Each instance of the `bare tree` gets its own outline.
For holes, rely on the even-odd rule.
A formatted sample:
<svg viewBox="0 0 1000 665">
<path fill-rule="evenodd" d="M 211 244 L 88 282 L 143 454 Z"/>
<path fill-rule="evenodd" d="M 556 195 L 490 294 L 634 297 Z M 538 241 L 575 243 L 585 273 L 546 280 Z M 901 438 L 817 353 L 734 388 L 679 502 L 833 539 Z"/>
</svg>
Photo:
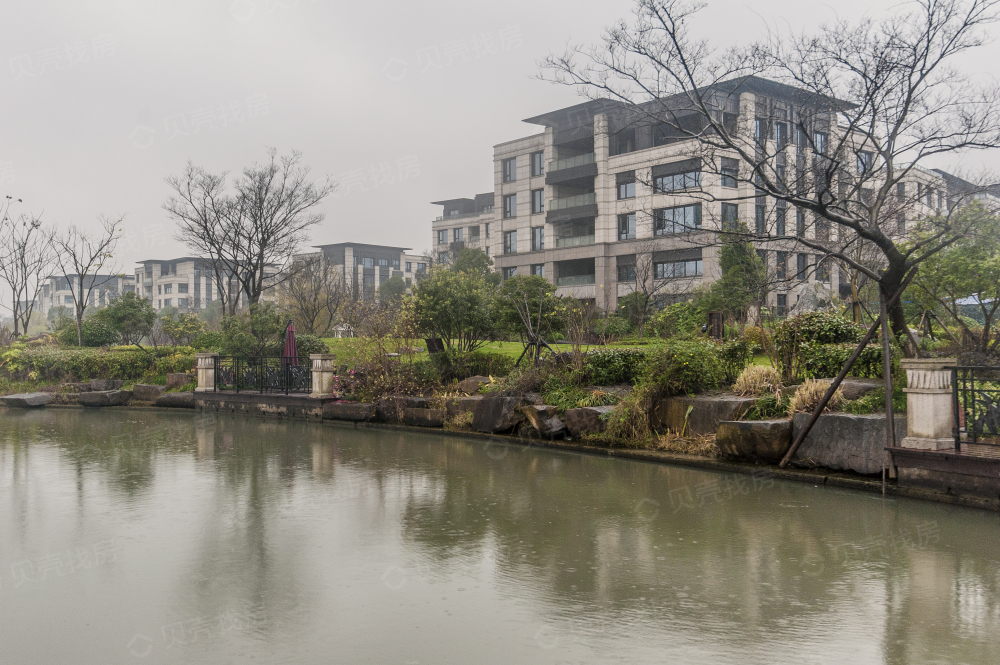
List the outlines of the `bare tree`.
<svg viewBox="0 0 1000 665">
<path fill-rule="evenodd" d="M 904 245 L 885 232 L 885 225 L 912 208 L 923 191 L 908 191 L 927 160 L 1000 146 L 1000 86 L 978 83 L 951 65 L 957 58 L 985 43 L 984 29 L 997 20 L 998 0 L 917 0 L 886 19 L 839 20 L 819 27 L 814 33 L 797 35 L 774 32 L 745 48 L 732 47 L 719 54 L 706 42 L 693 39 L 688 27 L 699 6 L 679 0 L 637 0 L 634 23 L 620 23 L 607 31 L 600 46 L 573 49 L 545 61 L 551 80 L 579 87 L 586 96 L 611 99 L 632 122 L 654 124 L 672 141 L 687 141 L 706 173 L 736 179 L 741 186 L 727 201 L 774 200 L 839 230 L 827 240 L 794 236 L 794 242 L 832 257 L 878 284 L 882 303 L 921 262 L 962 236 L 967 230 L 951 212 L 960 202 L 953 198 L 920 241 Z M 740 95 L 747 91 L 764 97 L 794 95 L 794 108 L 744 108 Z M 901 302 L 888 309 L 893 332 L 902 338 L 907 356 L 916 356 L 916 346 L 907 328 Z M 878 252 L 877 266 L 858 262 L 852 251 L 859 242 L 873 246 Z M 781 82 L 792 86 L 770 95 Z"/>
<path fill-rule="evenodd" d="M 342 304 L 347 300 L 348 296 L 342 271 L 326 262 L 321 255 L 309 255 L 296 258 L 293 262 L 293 274 L 281 283 L 279 301 L 285 311 L 289 313 L 303 334 L 321 335 L 332 328 Z"/>
<path fill-rule="evenodd" d="M 330 179 L 316 184 L 309 179 L 310 170 L 301 164 L 301 153 L 294 151 L 285 157 L 278 157 L 274 148 L 268 150 L 268 160 L 245 167 L 241 175 L 233 179 L 230 194 L 226 172 L 213 174 L 189 162 L 182 176 L 166 178 L 174 194 L 163 207 L 178 224 L 178 239 L 196 252 L 206 255 L 212 261 L 220 294 L 230 315 L 234 314 L 241 292 L 246 294 L 250 304 L 257 303 L 266 289 L 276 286 L 289 275 L 281 270 L 300 244 L 307 239 L 307 230 L 322 221 L 324 214 L 313 209 L 336 188 Z"/>
<path fill-rule="evenodd" d="M 11 200 L 8 196 L 8 203 L 3 208 L 0 223 L 0 277 L 13 294 L 11 310 L 14 321 L 14 338 L 26 333 L 44 280 L 53 264 L 54 258 L 50 234 L 43 230 L 40 216 L 20 215 L 15 219 L 11 219 L 8 214 Z"/>
<path fill-rule="evenodd" d="M 74 303 L 74 313 L 78 337 L 78 344 L 82 346 L 82 323 L 84 314 L 93 296 L 94 290 L 115 279 L 118 271 L 113 259 L 113 253 L 121 237 L 122 231 L 119 225 L 122 218 L 112 219 L 103 216 L 100 220 L 102 231 L 98 234 L 92 234 L 82 230 L 75 226 L 70 226 L 64 233 L 53 235 L 51 240 L 55 255 L 55 264 L 59 272 L 69 285 Z M 102 270 L 107 272 L 101 275 Z"/>
</svg>

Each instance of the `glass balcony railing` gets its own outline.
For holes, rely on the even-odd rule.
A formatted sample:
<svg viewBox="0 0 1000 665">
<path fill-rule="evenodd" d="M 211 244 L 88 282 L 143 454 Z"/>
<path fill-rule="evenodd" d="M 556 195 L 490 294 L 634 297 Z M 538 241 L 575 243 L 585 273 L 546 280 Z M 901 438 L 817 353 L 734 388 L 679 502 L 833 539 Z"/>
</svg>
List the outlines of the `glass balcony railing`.
<svg viewBox="0 0 1000 665">
<path fill-rule="evenodd" d="M 548 172 L 556 171 L 568 168 L 590 164 L 595 162 L 595 153 L 588 153 L 582 155 L 549 162 L 548 165 Z"/>
<path fill-rule="evenodd" d="M 556 238 L 556 248 L 568 247 L 595 244 L 595 235 L 591 234 L 590 235 L 576 236 L 572 236 L 560 238 Z"/>
<path fill-rule="evenodd" d="M 596 203 L 596 193 L 588 193 L 569 197 L 553 199 L 550 203 L 549 210 L 557 210 L 580 206 L 588 205 Z"/>
<path fill-rule="evenodd" d="M 591 285 L 595 284 L 595 277 L 594 273 L 589 275 L 582 275 L 558 277 L 556 281 L 557 286 L 572 286 Z"/>
<path fill-rule="evenodd" d="M 489 206 L 480 211 L 459 214 L 455 215 L 441 216 L 436 217 L 434 221 L 442 221 L 475 217 L 482 215 L 492 214 L 494 210 L 493 206 Z"/>
</svg>

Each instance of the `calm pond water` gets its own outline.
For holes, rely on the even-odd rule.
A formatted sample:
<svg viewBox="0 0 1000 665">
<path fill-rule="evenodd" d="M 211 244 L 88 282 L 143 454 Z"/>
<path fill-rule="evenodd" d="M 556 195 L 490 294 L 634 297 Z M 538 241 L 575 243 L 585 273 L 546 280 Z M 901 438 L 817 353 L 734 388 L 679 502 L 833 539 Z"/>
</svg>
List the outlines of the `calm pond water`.
<svg viewBox="0 0 1000 665">
<path fill-rule="evenodd" d="M 1000 516 L 993 513 L 748 476 L 738 476 L 424 434 L 183 413 L 44 410 L 0 413 L 0 664 L 269 663 L 1000 663 Z"/>
</svg>

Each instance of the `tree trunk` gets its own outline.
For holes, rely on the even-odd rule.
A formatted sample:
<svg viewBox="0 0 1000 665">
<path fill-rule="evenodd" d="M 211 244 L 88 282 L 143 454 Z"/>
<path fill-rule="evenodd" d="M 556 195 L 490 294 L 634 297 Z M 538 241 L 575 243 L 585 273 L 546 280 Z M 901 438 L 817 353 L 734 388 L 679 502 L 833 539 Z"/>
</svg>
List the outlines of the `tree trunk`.
<svg viewBox="0 0 1000 665">
<path fill-rule="evenodd" d="M 900 341 L 904 356 L 908 358 L 915 358 L 919 356 L 918 345 L 911 335 L 904 311 L 902 296 L 887 311 L 892 334 Z M 905 267 L 898 267 L 890 266 L 885 272 L 879 282 L 881 293 L 893 293 L 897 292 L 907 271 Z"/>
</svg>

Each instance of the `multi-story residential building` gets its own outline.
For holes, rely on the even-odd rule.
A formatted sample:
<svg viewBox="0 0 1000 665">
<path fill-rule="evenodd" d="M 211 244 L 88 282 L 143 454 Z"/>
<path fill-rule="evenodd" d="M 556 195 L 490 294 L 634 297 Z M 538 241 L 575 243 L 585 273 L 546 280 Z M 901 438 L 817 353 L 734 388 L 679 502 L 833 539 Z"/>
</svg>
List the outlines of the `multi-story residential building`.
<svg viewBox="0 0 1000 665">
<path fill-rule="evenodd" d="M 337 243 L 316 246 L 327 265 L 335 266 L 340 270 L 346 287 L 358 297 L 374 295 L 381 284 L 393 276 L 398 276 L 407 281 L 408 286 L 426 270 L 426 258 L 406 253 L 411 248 L 406 248 L 356 243 Z"/>
<path fill-rule="evenodd" d="M 558 287 L 557 293 L 594 301 L 600 309 L 614 310 L 618 298 L 636 290 L 637 266 L 644 266 L 657 287 L 657 298 L 663 303 L 687 298 L 695 287 L 720 278 L 718 231 L 742 225 L 762 238 L 754 244 L 776 282 L 766 304 L 785 312 L 809 282 L 823 282 L 833 291 L 850 292 L 850 279 L 845 270 L 793 239 L 836 240 L 837 229 L 798 210 L 785 210 L 782 203 L 759 198 L 750 177 L 737 177 L 739 161 L 721 153 L 708 169 L 693 139 L 667 125 L 639 119 L 616 101 L 595 100 L 525 119 L 545 131 L 494 146 L 494 194 L 440 202 L 445 213 L 432 223 L 436 253 L 442 258 L 468 243 L 470 224 L 481 228 L 479 246 L 486 248 L 505 278 L 518 274 L 542 275 Z M 754 78 L 720 88 L 722 121 L 754 128 L 756 141 L 769 146 L 768 154 L 778 154 L 776 172 L 802 173 L 809 160 L 837 131 L 835 114 L 826 114 L 824 123 L 810 120 L 816 134 L 806 137 L 795 121 L 800 115 L 803 91 L 764 79 Z M 967 183 L 942 172 L 914 168 L 905 197 L 920 200 L 898 221 L 897 233 L 907 233 L 909 221 L 945 207 L 951 192 Z M 864 169 L 871 153 L 858 152 L 859 169 Z M 496 211 L 479 203 L 496 200 Z"/>
<path fill-rule="evenodd" d="M 492 233 L 496 226 L 496 214 L 494 208 L 494 192 L 484 193 L 471 198 L 455 199 L 433 202 L 433 205 L 443 205 L 443 214 L 432 223 L 433 235 L 432 241 L 433 259 L 436 263 L 449 263 L 460 250 L 467 248 L 481 249 L 491 258 L 495 257 L 499 244 L 499 237 Z"/>
<path fill-rule="evenodd" d="M 228 292 L 239 287 L 235 279 L 229 279 L 220 286 L 211 260 L 197 257 L 181 257 L 168 260 L 143 260 L 135 270 L 135 281 L 137 293 L 149 300 L 156 311 L 169 307 L 185 311 L 203 309 L 212 301 L 220 299 L 220 287 Z M 273 301 L 276 297 L 273 289 L 266 289 L 262 295 L 262 301 Z M 277 266 L 270 266 L 271 272 L 265 274 L 265 278 L 276 276 L 279 272 Z M 248 295 L 244 292 L 238 306 L 242 307 L 248 304 Z"/>
<path fill-rule="evenodd" d="M 44 280 L 38 302 L 42 316 L 47 317 L 50 310 L 54 307 L 66 307 L 72 310 L 74 306 L 74 293 L 79 285 L 79 275 L 64 276 L 60 275 L 51 275 Z M 135 278 L 131 275 L 96 274 L 85 279 L 85 288 L 93 285 L 88 306 L 95 307 L 103 307 L 110 303 L 113 299 L 126 292 L 135 290 Z"/>
</svg>

